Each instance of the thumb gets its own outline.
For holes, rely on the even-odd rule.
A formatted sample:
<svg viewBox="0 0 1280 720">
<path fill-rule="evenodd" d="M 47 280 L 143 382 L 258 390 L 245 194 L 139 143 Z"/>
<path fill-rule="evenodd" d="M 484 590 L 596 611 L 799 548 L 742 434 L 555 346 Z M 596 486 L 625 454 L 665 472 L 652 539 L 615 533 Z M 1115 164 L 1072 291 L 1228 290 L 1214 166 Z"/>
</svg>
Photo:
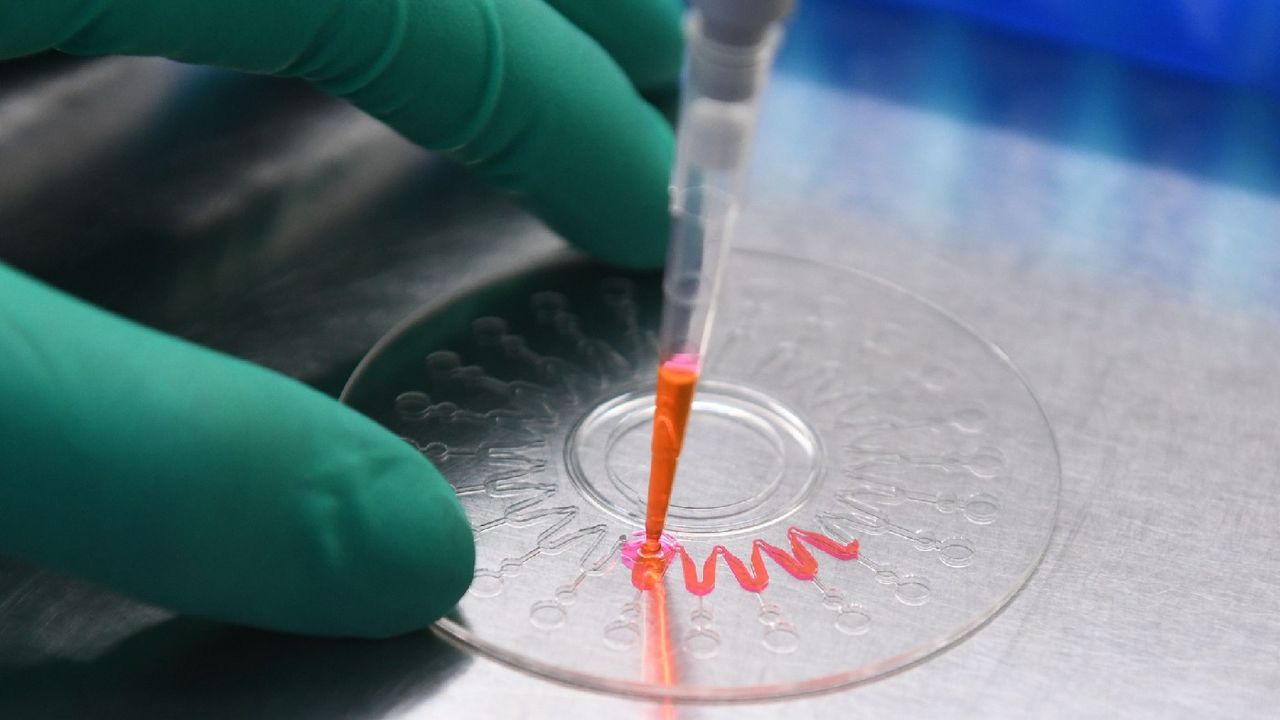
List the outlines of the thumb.
<svg viewBox="0 0 1280 720">
<path fill-rule="evenodd" d="M 0 551 L 80 576 L 175 611 L 282 631 L 330 635 L 385 636 L 423 627 L 446 612 L 467 588 L 475 562 L 470 527 L 454 494 L 438 472 L 412 448 L 361 415 L 296 382 L 255 366 L 153 331 L 96 309 L 0 265 L 0 395 L 7 401 L 0 418 Z"/>
</svg>

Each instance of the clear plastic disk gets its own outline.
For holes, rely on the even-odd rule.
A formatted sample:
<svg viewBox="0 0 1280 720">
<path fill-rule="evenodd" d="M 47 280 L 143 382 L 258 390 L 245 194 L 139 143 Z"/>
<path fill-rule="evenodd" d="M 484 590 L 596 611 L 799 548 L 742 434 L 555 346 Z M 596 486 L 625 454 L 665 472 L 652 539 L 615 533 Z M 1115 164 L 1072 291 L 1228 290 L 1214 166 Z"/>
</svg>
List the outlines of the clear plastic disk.
<svg viewBox="0 0 1280 720">
<path fill-rule="evenodd" d="M 644 522 L 660 280 L 569 261 L 508 278 L 428 308 L 380 342 L 354 373 L 343 399 L 403 437 L 437 465 L 457 491 L 475 529 L 478 567 L 470 591 L 437 630 L 457 643 L 500 661 L 563 682 L 631 695 L 704 701 L 762 699 L 813 692 L 881 677 L 940 650 L 977 628 L 1014 597 L 1042 558 L 1056 518 L 1060 474 L 1054 441 L 1037 401 L 1001 352 L 922 299 L 864 274 L 771 254 L 739 251 L 731 255 L 709 357 L 694 405 L 671 508 L 662 583 L 645 590 L 633 582 L 629 541 Z"/>
</svg>

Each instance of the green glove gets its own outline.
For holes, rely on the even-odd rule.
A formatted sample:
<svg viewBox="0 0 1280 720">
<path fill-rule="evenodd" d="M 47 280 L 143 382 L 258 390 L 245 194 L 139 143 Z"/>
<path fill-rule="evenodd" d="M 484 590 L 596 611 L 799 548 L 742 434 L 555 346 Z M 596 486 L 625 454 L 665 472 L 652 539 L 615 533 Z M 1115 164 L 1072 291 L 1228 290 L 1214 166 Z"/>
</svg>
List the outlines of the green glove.
<svg viewBox="0 0 1280 720">
<path fill-rule="evenodd" d="M 472 532 L 454 495 L 435 469 L 412 448 L 355 412 L 292 380 L 114 317 L 0 265 L 0 549 L 181 612 L 291 632 L 382 637 L 422 627 L 448 610 L 472 579 Z M 456 158 L 518 198 L 573 243 L 603 259 L 628 266 L 658 265 L 666 232 L 666 187 L 673 148 L 671 130 L 635 89 L 673 84 L 679 63 L 679 0 L 168 0 L 0 0 L 0 59 L 56 48 L 69 53 L 156 55 L 254 72 L 302 77 L 355 103 L 411 139 Z"/>
</svg>

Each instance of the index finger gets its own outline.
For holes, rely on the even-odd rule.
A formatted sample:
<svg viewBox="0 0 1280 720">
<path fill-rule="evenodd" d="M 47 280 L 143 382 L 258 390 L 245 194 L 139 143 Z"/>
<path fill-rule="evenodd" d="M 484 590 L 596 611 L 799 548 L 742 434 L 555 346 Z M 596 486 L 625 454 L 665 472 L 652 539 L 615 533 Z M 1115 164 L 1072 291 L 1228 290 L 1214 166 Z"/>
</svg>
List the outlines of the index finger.
<svg viewBox="0 0 1280 720">
<path fill-rule="evenodd" d="M 667 224 L 666 190 L 674 149 L 672 131 L 662 117 L 639 96 L 626 74 L 601 45 L 548 5 L 528 0 L 145 0 L 0 0 L 0 57 L 13 57 L 52 48 L 83 55 L 117 54 L 154 55 L 266 74 L 304 77 L 328 92 L 341 95 L 418 143 L 447 153 L 517 198 L 572 243 L 605 260 L 627 266 L 655 266 L 661 262 Z"/>
</svg>

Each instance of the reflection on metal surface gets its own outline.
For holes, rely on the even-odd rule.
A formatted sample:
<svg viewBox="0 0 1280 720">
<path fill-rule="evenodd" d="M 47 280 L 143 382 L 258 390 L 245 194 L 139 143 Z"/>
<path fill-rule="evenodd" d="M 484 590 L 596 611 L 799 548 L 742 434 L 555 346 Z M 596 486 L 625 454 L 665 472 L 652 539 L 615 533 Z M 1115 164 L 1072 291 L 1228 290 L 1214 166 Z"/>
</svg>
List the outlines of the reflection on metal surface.
<svg viewBox="0 0 1280 720">
<path fill-rule="evenodd" d="M 452 482 L 473 523 L 478 545 L 475 583 L 443 630 L 464 645 L 521 668 L 588 687 L 653 697 L 713 700 L 777 697 L 874 679 L 952 644 L 1005 604 L 1036 567 L 1052 529 L 1057 500 L 1057 461 L 1051 437 L 1034 398 L 996 351 L 924 302 L 868 277 L 767 254 L 738 253 L 726 292 L 725 316 L 694 408 L 661 553 L 641 554 L 655 354 L 656 282 L 583 266 L 556 266 L 489 285 L 428 310 L 380 343 L 355 373 L 343 397 L 418 447 Z M 675 672 L 650 673 L 656 643 Z M 641 618 L 662 608 L 661 637 Z"/>
</svg>

